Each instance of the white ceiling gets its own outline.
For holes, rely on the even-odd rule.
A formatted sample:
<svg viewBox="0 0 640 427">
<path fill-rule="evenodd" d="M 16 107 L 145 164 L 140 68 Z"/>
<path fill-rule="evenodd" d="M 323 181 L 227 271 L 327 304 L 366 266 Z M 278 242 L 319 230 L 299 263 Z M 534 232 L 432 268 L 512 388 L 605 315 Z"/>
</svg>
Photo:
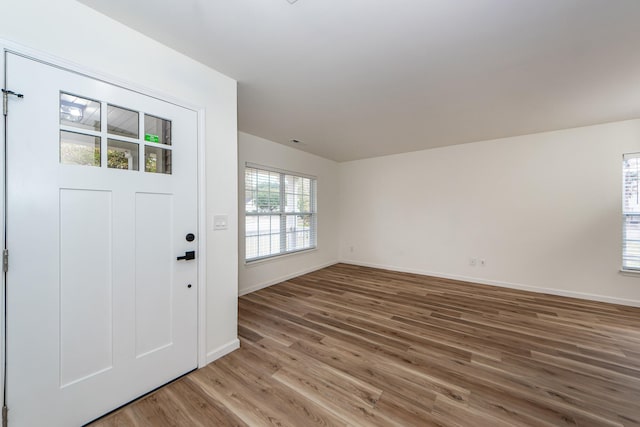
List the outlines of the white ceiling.
<svg viewBox="0 0 640 427">
<path fill-rule="evenodd" d="M 296 147 L 339 162 L 455 144 L 640 117 L 640 0 L 298 0 L 294 5 L 285 0 L 79 0 L 101 12 L 239 81 L 239 130 L 289 145 L 292 138 L 304 141 Z"/>
</svg>

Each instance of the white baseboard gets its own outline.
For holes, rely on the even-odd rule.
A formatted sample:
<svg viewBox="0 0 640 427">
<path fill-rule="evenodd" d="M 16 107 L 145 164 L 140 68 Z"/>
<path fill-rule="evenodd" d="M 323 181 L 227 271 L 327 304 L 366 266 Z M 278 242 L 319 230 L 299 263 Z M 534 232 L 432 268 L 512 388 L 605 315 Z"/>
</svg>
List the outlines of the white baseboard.
<svg viewBox="0 0 640 427">
<path fill-rule="evenodd" d="M 293 273 L 288 274 L 253 286 L 243 289 L 239 289 L 239 296 L 245 295 L 287 280 L 322 269 L 340 262 L 336 260 L 330 262 L 318 265 Z"/>
<path fill-rule="evenodd" d="M 206 365 L 232 352 L 240 347 L 240 341 L 236 338 L 230 342 L 211 351 L 207 353 L 206 358 Z"/>
<path fill-rule="evenodd" d="M 539 287 L 515 283 L 499 281 L 495 281 L 472 277 L 435 272 L 418 269 L 404 268 L 389 265 L 369 263 L 360 261 L 350 260 L 340 260 L 341 263 L 374 268 L 436 277 L 462 281 L 494 286 L 554 295 L 601 302 L 616 304 L 635 307 L 640 307 L 640 300 L 632 300 L 587 293 L 578 292 L 558 289 Z"/>
</svg>

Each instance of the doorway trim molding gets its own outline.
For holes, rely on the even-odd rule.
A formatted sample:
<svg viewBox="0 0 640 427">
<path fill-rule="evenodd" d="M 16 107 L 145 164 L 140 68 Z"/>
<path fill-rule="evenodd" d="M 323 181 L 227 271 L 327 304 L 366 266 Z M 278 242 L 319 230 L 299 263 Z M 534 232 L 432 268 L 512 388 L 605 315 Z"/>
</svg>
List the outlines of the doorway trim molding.
<svg viewBox="0 0 640 427">
<path fill-rule="evenodd" d="M 191 110 L 197 113 L 198 126 L 197 131 L 197 181 L 198 247 L 197 268 L 198 286 L 197 345 L 198 369 L 208 364 L 206 346 L 206 238 L 207 232 L 206 223 L 205 158 L 206 137 L 205 120 L 205 108 L 194 104 L 161 91 L 122 79 L 85 65 L 70 61 L 60 57 L 7 40 L 0 38 L 0 86 L 5 89 L 22 90 L 21 88 L 5 88 L 6 82 L 6 70 L 5 57 L 8 52 L 94 79 Z M 5 242 L 5 169 L 4 171 L 6 149 L 4 116 L 0 116 L 0 123 L 0 194 L 0 242 Z M 5 306 L 5 274 L 2 275 L 0 298 L 0 407 L 4 397 L 4 388 L 6 351 L 5 346 L 5 321 L 6 317 Z"/>
</svg>

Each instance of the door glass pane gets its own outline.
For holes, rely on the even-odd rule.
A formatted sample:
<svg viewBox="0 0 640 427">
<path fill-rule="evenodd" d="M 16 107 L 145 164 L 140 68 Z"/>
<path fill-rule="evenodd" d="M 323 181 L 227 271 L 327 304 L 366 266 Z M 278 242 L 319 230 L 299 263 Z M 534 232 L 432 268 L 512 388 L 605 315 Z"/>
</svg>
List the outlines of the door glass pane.
<svg viewBox="0 0 640 427">
<path fill-rule="evenodd" d="M 171 150 L 150 146 L 145 146 L 145 171 L 147 172 L 171 174 L 171 157 L 172 155 Z"/>
<path fill-rule="evenodd" d="M 91 136 L 67 131 L 60 131 L 60 162 L 63 164 L 86 165 L 91 166 L 101 166 L 100 155 L 100 137 Z"/>
<path fill-rule="evenodd" d="M 145 120 L 144 124 L 145 130 L 145 140 L 149 142 L 153 142 L 167 145 L 171 145 L 171 121 L 145 114 Z"/>
<path fill-rule="evenodd" d="M 78 128 L 99 131 L 101 130 L 101 106 L 99 102 L 65 93 L 60 93 L 60 124 Z"/>
<path fill-rule="evenodd" d="M 131 170 L 139 170 L 139 155 L 138 144 L 109 139 L 108 138 L 107 159 L 107 164 L 108 168 L 124 169 Z"/>
<path fill-rule="evenodd" d="M 138 133 L 139 125 L 139 113 L 134 111 L 111 105 L 108 105 L 107 116 L 107 129 L 108 133 L 116 135 L 134 138 L 138 138 L 139 132 Z"/>
</svg>

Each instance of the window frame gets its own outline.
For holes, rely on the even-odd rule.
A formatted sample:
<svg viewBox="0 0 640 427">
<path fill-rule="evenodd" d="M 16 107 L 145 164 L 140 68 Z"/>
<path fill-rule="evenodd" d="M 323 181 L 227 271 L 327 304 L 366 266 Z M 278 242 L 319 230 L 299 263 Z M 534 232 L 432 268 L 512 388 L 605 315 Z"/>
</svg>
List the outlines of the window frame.
<svg viewBox="0 0 640 427">
<path fill-rule="evenodd" d="M 243 172 L 243 187 L 244 215 L 245 219 L 244 228 L 244 259 L 245 265 L 248 265 L 267 260 L 304 252 L 312 251 L 317 249 L 317 177 L 307 174 L 246 162 Z M 274 212 L 250 212 L 247 210 L 246 195 L 247 188 L 246 175 L 247 169 L 254 169 L 259 171 L 278 174 L 279 182 L 279 209 Z M 264 217 L 266 216 L 279 218 L 279 232 L 272 235 L 279 235 L 280 241 L 280 251 L 266 255 L 247 258 L 247 241 L 249 237 L 255 237 L 255 235 L 248 236 L 247 231 L 247 217 Z M 286 205 L 286 176 L 291 176 L 310 180 L 309 198 L 309 211 L 291 211 L 287 212 Z M 287 218 L 292 216 L 294 217 L 303 215 L 310 217 L 309 236 L 309 245 L 299 249 L 287 250 Z M 257 192 L 257 182 L 256 188 L 252 190 Z"/>
<path fill-rule="evenodd" d="M 636 266 L 630 266 L 629 264 L 633 257 L 638 257 L 640 254 L 634 254 L 633 251 L 627 251 L 629 241 L 640 244 L 640 239 L 630 239 L 627 237 L 630 231 L 628 225 L 630 219 L 635 219 L 635 224 L 640 223 L 640 211 L 634 212 L 627 210 L 626 202 L 629 191 L 629 186 L 634 187 L 631 191 L 631 197 L 635 194 L 636 198 L 640 198 L 640 163 L 640 152 L 628 153 L 623 154 L 622 173 L 622 222 L 621 267 L 621 272 L 626 273 L 640 274 L 640 265 Z M 635 178 L 628 179 L 627 174 L 626 161 L 632 159 L 637 159 L 636 172 Z"/>
</svg>

